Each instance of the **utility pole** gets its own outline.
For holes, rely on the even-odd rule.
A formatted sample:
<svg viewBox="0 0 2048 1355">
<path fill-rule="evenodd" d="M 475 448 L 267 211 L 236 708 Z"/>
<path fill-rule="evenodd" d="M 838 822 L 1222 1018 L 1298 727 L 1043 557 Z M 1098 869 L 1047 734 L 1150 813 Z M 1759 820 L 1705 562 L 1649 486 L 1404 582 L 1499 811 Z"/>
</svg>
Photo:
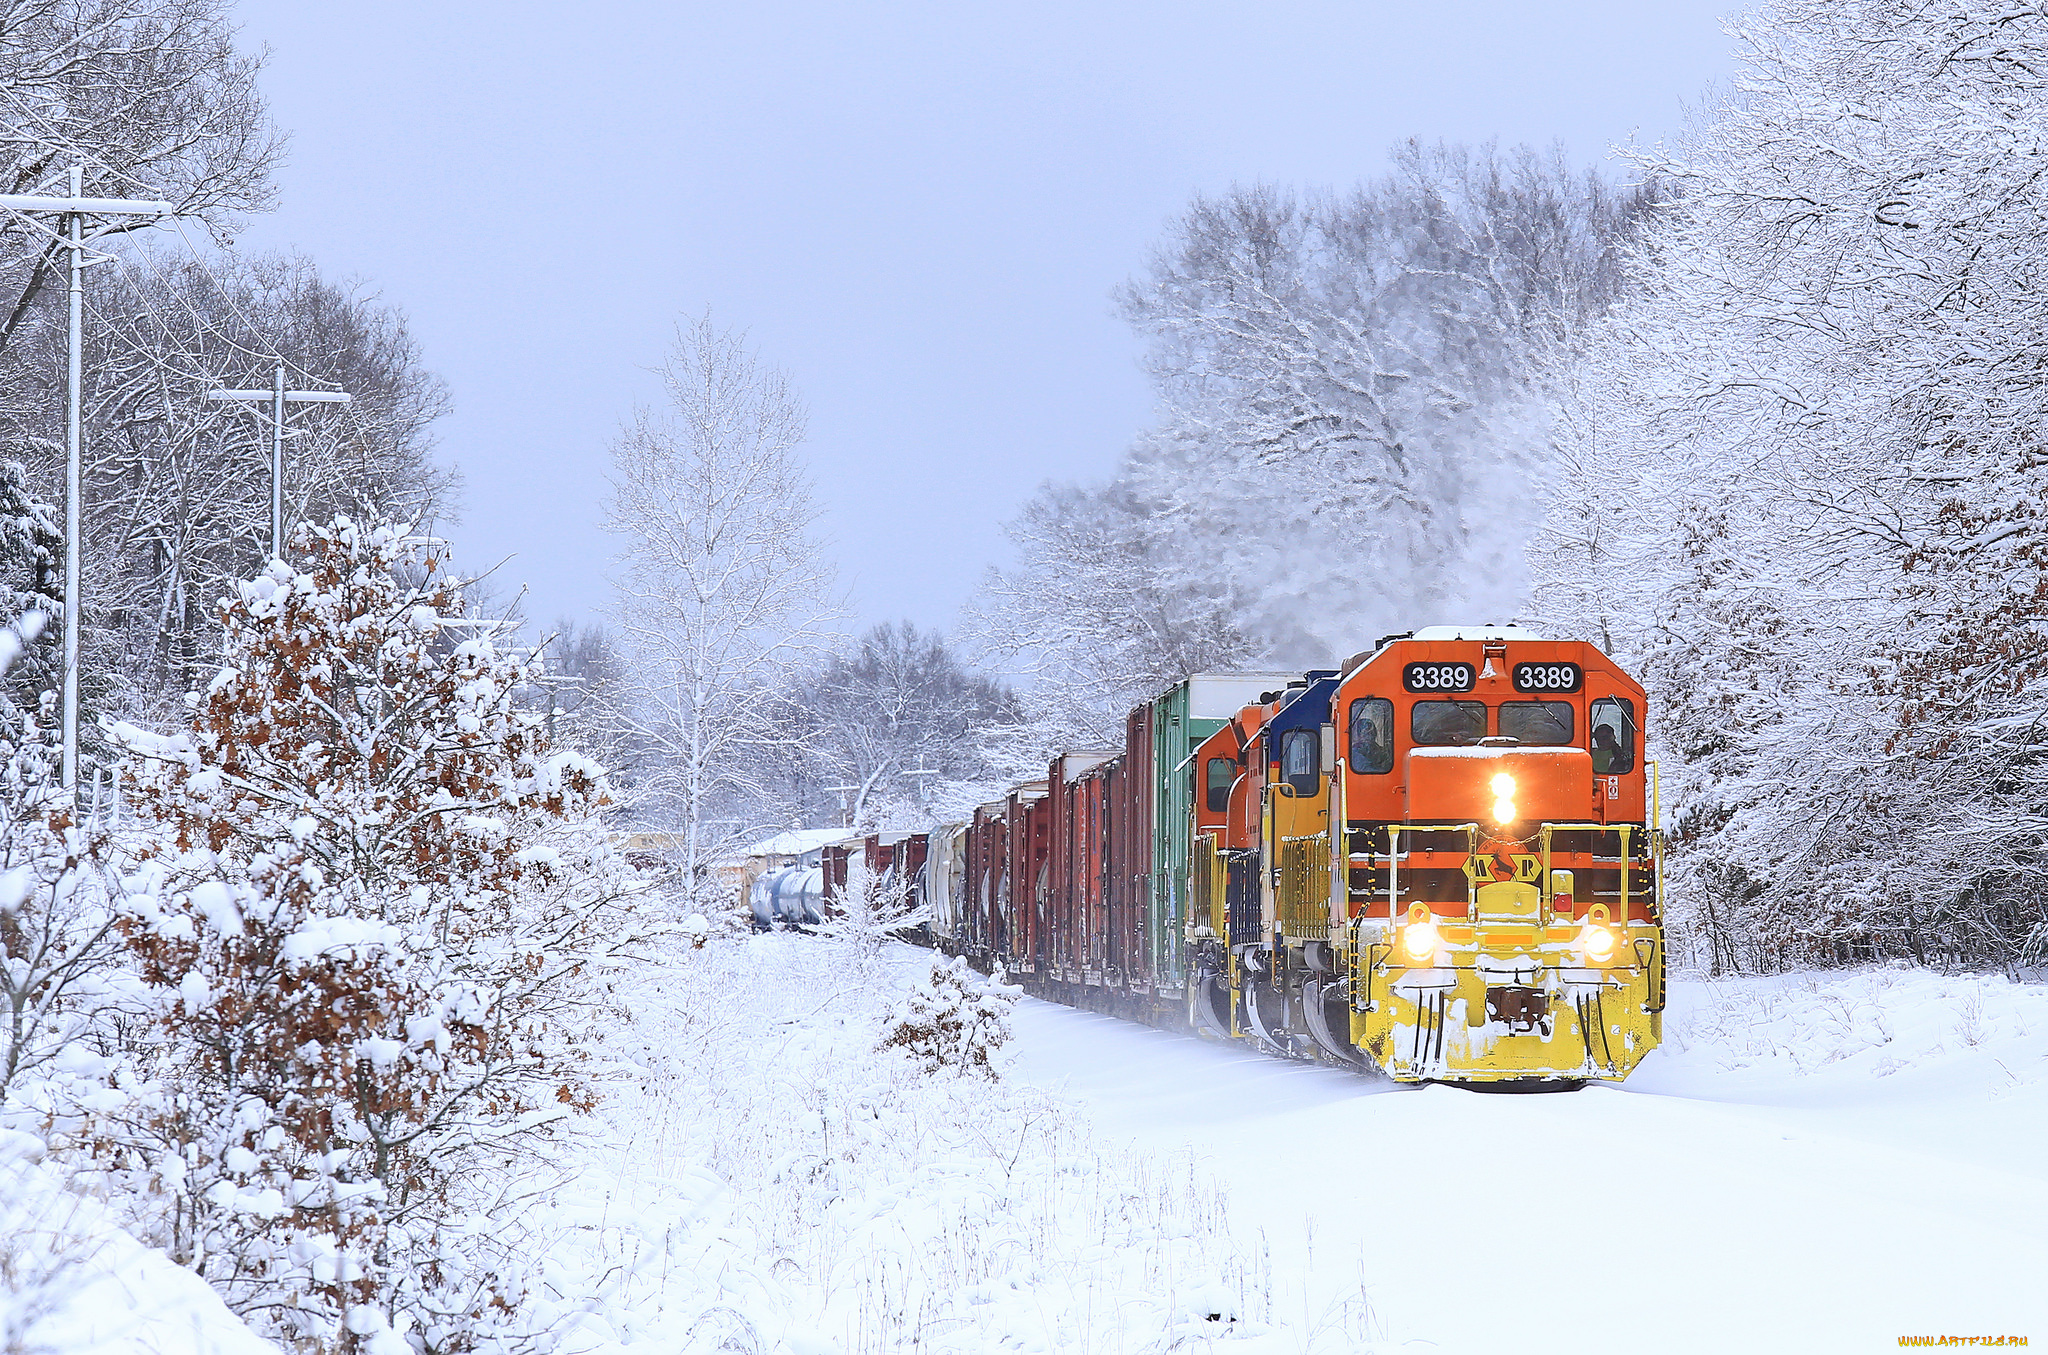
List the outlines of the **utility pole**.
<svg viewBox="0 0 2048 1355">
<path fill-rule="evenodd" d="M 841 799 L 842 809 L 842 828 L 850 830 L 852 821 L 851 810 L 851 803 L 848 798 L 848 794 L 862 789 L 860 785 L 829 786 L 822 788 L 829 792 L 838 793 Z"/>
<path fill-rule="evenodd" d="M 85 217 L 164 217 L 175 212 L 174 204 L 159 201 L 83 197 L 83 166 L 70 169 L 68 198 L 12 194 L 0 195 L 0 208 L 20 213 L 49 213 L 63 216 L 66 226 L 59 240 L 70 253 L 69 292 L 65 586 L 63 629 L 62 733 L 61 783 L 75 805 L 78 768 L 79 645 L 82 537 L 81 489 L 82 473 L 82 386 L 83 272 L 88 239 L 84 225 Z"/>
<path fill-rule="evenodd" d="M 245 390 L 216 389 L 206 392 L 206 399 L 220 401 L 271 401 L 271 508 L 270 555 L 273 560 L 282 558 L 284 546 L 284 448 L 286 405 L 292 403 L 319 403 L 346 404 L 352 402 L 351 394 L 337 392 L 287 390 L 285 386 L 286 369 L 281 362 L 275 367 L 273 388 Z"/>
</svg>

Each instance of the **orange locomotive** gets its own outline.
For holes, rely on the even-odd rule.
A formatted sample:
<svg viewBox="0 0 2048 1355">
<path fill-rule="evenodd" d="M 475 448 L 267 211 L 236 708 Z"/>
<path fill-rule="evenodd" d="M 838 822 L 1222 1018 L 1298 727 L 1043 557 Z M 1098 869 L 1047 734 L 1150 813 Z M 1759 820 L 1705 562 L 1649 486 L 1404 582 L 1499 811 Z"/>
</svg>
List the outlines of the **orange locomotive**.
<svg viewBox="0 0 2048 1355">
<path fill-rule="evenodd" d="M 1241 714 L 1198 747 L 1189 1020 L 1214 1035 L 1248 1039 L 1275 1053 L 1370 1064 L 1401 1080 L 1576 1082 L 1624 1077 L 1660 1039 L 1665 984 L 1653 770 L 1643 757 L 1644 690 L 1589 643 L 1550 640 L 1510 627 L 1439 627 L 1388 639 L 1338 672 L 1313 673 Z"/>
</svg>

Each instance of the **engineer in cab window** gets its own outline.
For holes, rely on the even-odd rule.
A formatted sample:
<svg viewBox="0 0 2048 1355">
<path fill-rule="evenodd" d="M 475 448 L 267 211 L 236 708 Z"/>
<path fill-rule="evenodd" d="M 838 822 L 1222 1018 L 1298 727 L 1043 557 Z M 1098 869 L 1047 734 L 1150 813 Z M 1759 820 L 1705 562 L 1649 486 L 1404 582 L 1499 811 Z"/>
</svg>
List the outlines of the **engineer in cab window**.
<svg viewBox="0 0 2048 1355">
<path fill-rule="evenodd" d="M 1608 697 L 1592 702 L 1590 753 L 1594 774 L 1604 776 L 1632 772 L 1635 766 L 1636 728 L 1633 703 L 1625 698 Z"/>
<path fill-rule="evenodd" d="M 1348 764 L 1353 773 L 1384 774 L 1391 770 L 1393 761 L 1392 738 L 1393 706 L 1389 699 L 1370 697 L 1354 701 L 1351 708 Z"/>
</svg>

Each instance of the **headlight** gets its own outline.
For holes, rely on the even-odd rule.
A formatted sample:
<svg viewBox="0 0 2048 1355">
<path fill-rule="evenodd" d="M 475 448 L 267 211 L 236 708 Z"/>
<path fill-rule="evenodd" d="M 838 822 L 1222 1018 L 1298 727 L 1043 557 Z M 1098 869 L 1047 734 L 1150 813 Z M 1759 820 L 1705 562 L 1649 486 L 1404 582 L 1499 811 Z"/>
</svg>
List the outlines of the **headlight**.
<svg viewBox="0 0 2048 1355">
<path fill-rule="evenodd" d="M 1506 824 L 1514 820 L 1516 816 L 1516 807 L 1512 800 L 1503 798 L 1496 801 L 1493 807 L 1493 814 L 1497 823 Z"/>
<path fill-rule="evenodd" d="M 1596 903 L 1591 908 L 1579 937 L 1579 945 L 1589 963 L 1596 965 L 1606 965 L 1615 958 L 1618 947 L 1618 938 L 1615 931 L 1608 925 L 1609 915 L 1606 905 Z"/>
<path fill-rule="evenodd" d="M 1402 957 L 1412 968 L 1433 964 L 1439 944 L 1437 929 L 1427 909 L 1419 903 L 1411 904 L 1407 924 L 1402 931 L 1399 946 Z"/>
<path fill-rule="evenodd" d="M 1516 782 L 1511 775 L 1503 772 L 1494 775 L 1491 781 L 1491 788 L 1497 799 L 1506 800 L 1511 799 L 1516 789 Z"/>
</svg>

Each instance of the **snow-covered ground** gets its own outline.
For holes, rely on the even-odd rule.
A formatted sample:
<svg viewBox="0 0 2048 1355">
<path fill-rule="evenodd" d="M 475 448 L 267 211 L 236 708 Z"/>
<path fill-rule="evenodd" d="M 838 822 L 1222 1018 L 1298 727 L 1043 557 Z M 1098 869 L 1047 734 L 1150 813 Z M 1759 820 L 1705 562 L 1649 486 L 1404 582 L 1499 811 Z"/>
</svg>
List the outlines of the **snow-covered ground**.
<svg viewBox="0 0 2048 1355">
<path fill-rule="evenodd" d="M 70 1189 L 43 1159 L 41 1143 L 23 1134 L 0 1130 L 0 1351 L 13 1355 L 278 1355 L 276 1347 L 254 1335 L 199 1277 L 137 1241 L 92 1196 Z"/>
<path fill-rule="evenodd" d="M 1288 1355 L 1346 1352 L 1873 1351 L 1919 1335 L 2048 1337 L 2048 988 L 1898 969 L 1676 985 L 1667 1043 L 1627 1084 L 1564 1095 L 1484 1095 L 1442 1087 L 1415 1089 L 1262 1057 L 1029 1000 L 1017 1004 L 1003 1078 L 925 1074 L 902 1051 L 878 1048 L 895 995 L 930 969 L 930 955 L 898 946 L 856 974 L 854 952 L 821 938 L 780 935 L 686 945 L 616 972 L 616 1012 L 591 1050 L 605 1095 L 526 1178 L 532 1229 L 515 1247 L 537 1264 L 527 1327 L 541 1348 L 593 1355 L 632 1351 L 861 1355 L 867 1352 Z M 0 1251 L 0 1350 L 267 1351 L 189 1274 L 136 1244 L 19 1151 L 0 1161 L 6 1247 Z"/>
<path fill-rule="evenodd" d="M 930 953 L 892 946 L 868 976 L 852 972 L 847 951 L 818 937 L 725 938 L 620 976 L 621 1021 L 604 1037 L 610 1067 L 598 1112 L 565 1147 L 572 1180 L 551 1188 L 531 1250 L 545 1259 L 545 1294 L 533 1317 L 571 1352 L 747 1352 L 807 1355 L 1044 1351 L 1124 1355 L 1187 1348 L 1189 1340 L 1228 1330 L 1242 1355 L 1304 1350 L 1289 1322 L 1272 1320 L 1266 1257 L 1231 1228 L 1219 1184 L 1185 1152 L 1105 1147 L 1066 1100 L 1020 1080 L 924 1074 L 901 1051 L 877 1049 L 891 995 L 931 967 Z M 1321 1351 L 1354 1350 L 1352 1336 L 1331 1325 Z"/>
<path fill-rule="evenodd" d="M 1463 1352 L 1876 1351 L 1911 1335 L 2048 1337 L 2048 989 L 1989 978 L 1887 970 L 1674 984 L 1668 1043 L 1625 1084 L 1564 1095 L 1485 1095 L 1444 1087 L 1411 1088 L 1275 1061 L 1033 1001 L 1017 1010 L 1018 1078 L 1082 1102 L 1104 1140 L 1161 1157 L 1193 1150 L 1223 1180 L 1240 1243 L 1269 1257 L 1277 1314 L 1302 1333 L 1363 1295 L 1382 1348 Z"/>
</svg>

